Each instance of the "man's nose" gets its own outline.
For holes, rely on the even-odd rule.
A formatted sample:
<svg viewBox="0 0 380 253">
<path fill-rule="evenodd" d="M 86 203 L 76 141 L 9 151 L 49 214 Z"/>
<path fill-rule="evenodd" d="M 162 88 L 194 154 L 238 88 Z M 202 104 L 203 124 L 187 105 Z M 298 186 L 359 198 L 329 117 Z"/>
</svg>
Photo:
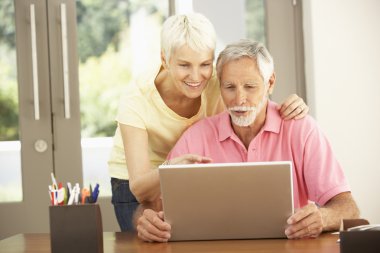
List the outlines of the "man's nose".
<svg viewBox="0 0 380 253">
<path fill-rule="evenodd" d="M 246 102 L 247 98 L 246 94 L 243 90 L 238 88 L 236 92 L 236 101 L 237 105 L 244 105 Z"/>
</svg>

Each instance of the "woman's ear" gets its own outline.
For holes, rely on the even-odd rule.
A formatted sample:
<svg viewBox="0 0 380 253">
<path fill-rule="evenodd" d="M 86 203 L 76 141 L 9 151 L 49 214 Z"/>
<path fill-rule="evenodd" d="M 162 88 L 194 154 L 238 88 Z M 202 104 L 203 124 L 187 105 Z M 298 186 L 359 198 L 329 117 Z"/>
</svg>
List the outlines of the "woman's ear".
<svg viewBox="0 0 380 253">
<path fill-rule="evenodd" d="M 268 91 L 270 96 L 272 94 L 274 89 L 276 78 L 275 72 L 274 71 L 270 78 L 268 82 L 269 86 Z"/>
<path fill-rule="evenodd" d="M 167 63 L 165 54 L 162 50 L 161 52 L 161 62 L 164 69 L 168 69 L 168 63 Z"/>
</svg>

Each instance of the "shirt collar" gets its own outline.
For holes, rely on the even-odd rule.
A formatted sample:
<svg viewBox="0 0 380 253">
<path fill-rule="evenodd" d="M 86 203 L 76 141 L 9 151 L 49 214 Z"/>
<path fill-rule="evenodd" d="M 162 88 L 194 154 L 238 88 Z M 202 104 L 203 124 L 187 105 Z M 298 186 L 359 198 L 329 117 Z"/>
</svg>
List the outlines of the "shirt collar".
<svg viewBox="0 0 380 253">
<path fill-rule="evenodd" d="M 261 131 L 267 131 L 279 134 L 281 128 L 282 120 L 277 109 L 277 104 L 271 101 L 268 101 L 266 117 L 265 123 Z M 229 138 L 235 139 L 236 135 L 233 130 L 231 120 L 228 111 L 226 111 L 222 113 L 221 112 L 218 124 L 219 140 L 221 142 Z"/>
</svg>

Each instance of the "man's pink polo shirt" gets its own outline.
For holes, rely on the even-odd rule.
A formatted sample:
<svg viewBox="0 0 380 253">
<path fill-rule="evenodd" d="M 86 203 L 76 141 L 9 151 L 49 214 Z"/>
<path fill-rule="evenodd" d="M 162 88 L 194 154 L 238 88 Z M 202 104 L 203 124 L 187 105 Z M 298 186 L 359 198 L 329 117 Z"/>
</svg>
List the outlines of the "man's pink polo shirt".
<svg viewBox="0 0 380 253">
<path fill-rule="evenodd" d="M 215 116 L 203 119 L 192 126 L 184 133 L 170 153 L 168 159 L 190 153 L 210 157 L 214 163 L 237 162 L 286 161 L 291 161 L 293 166 L 294 198 L 295 208 L 301 207 L 312 201 L 323 206 L 329 199 L 342 192 L 350 191 L 348 184 L 341 167 L 334 155 L 327 139 L 310 115 L 300 120 L 283 120 L 280 116 L 275 104 L 269 100 L 265 124 L 259 133 L 251 142 L 248 151 L 233 130 L 228 112 L 224 112 Z"/>
</svg>

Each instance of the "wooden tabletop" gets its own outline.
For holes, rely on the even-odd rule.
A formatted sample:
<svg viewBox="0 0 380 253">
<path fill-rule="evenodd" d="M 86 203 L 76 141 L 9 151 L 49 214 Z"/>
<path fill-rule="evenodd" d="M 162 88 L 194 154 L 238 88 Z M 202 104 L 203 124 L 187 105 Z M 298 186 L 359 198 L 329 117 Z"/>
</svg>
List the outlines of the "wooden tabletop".
<svg viewBox="0 0 380 253">
<path fill-rule="evenodd" d="M 161 253 L 174 253 L 179 252 L 183 253 L 192 252 L 212 252 L 225 253 L 232 252 L 236 253 L 243 252 L 262 252 L 269 253 L 274 252 L 279 253 L 283 252 L 306 253 L 310 252 L 327 253 L 340 253 L 339 243 L 337 243 L 338 235 L 327 234 L 323 234 L 319 237 L 315 239 L 304 239 L 298 240 L 276 239 L 254 240 L 236 240 L 204 241 L 175 242 L 163 243 L 145 243 L 138 239 L 134 234 L 118 232 L 106 232 L 103 234 L 104 246 L 104 253 L 122 252 L 135 253 L 144 253 L 148 252 Z M 33 252 L 46 253 L 51 252 L 50 247 L 50 234 L 19 234 L 0 241 L 0 252 L 5 253 L 9 252 L 16 253 Z"/>
</svg>

